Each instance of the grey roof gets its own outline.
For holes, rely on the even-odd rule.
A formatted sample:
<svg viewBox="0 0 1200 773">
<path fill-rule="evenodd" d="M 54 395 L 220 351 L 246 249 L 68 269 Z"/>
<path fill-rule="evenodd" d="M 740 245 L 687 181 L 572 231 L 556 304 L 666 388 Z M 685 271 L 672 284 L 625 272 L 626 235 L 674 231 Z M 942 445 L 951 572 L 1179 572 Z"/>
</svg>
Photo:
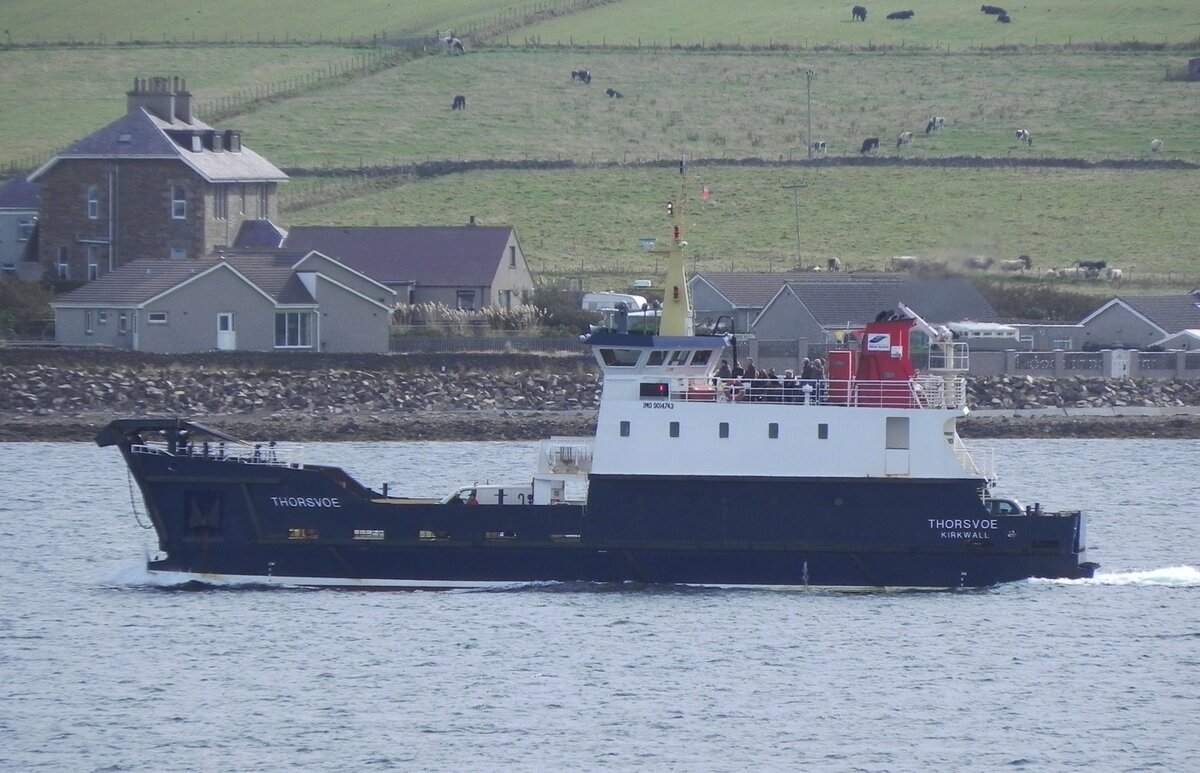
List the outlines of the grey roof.
<svg viewBox="0 0 1200 773">
<path fill-rule="evenodd" d="M 288 232 L 267 219 L 245 220 L 241 225 L 232 246 L 236 249 L 272 249 L 282 247 Z"/>
<path fill-rule="evenodd" d="M 1176 295 L 1174 296 L 1121 296 L 1117 298 L 1162 328 L 1170 333 L 1191 329 L 1200 328 L 1200 299 L 1194 295 Z"/>
<path fill-rule="evenodd" d="M 1000 321 L 993 308 L 970 282 L 961 278 L 920 279 L 901 275 L 886 274 L 872 275 L 844 275 L 842 279 L 816 278 L 809 273 L 804 280 L 788 282 L 788 285 L 822 326 L 861 325 L 873 320 L 880 311 L 894 311 L 899 303 L 903 303 L 931 323 L 959 321 L 995 322 Z"/>
<path fill-rule="evenodd" d="M 362 227 L 298 226 L 288 230 L 283 246 L 290 250 L 306 251 L 315 250 L 340 262 L 379 282 L 386 284 L 415 283 L 422 286 L 486 286 L 491 284 L 513 228 L 509 226 L 409 227 Z"/>
<path fill-rule="evenodd" d="M 183 261 L 146 259 L 135 260 L 55 300 L 53 306 L 88 306 L 135 307 L 218 265 L 227 264 L 279 304 L 312 304 L 314 300 L 292 269 L 296 258 L 289 255 L 241 255 L 218 259 L 207 258 Z"/>
<path fill-rule="evenodd" d="M 177 120 L 165 121 L 142 107 L 136 107 L 125 115 L 58 154 L 29 176 L 34 181 L 61 160 L 75 158 L 179 159 L 209 182 L 282 182 L 290 179 L 282 171 L 243 144 L 240 151 L 214 151 L 208 148 L 195 151 L 172 138 L 171 132 L 179 136 L 215 131 L 211 126 L 198 120 L 187 123 Z"/>
<path fill-rule="evenodd" d="M 693 280 L 702 278 L 736 307 L 761 308 L 770 301 L 785 283 L 819 281 L 823 283 L 856 282 L 861 283 L 892 281 L 907 275 L 884 273 L 832 273 L 824 274 L 813 272 L 707 272 L 693 276 Z"/>
<path fill-rule="evenodd" d="M 39 186 L 35 183 L 29 182 L 28 177 L 22 176 L 11 179 L 0 187 L 0 209 L 37 211 L 39 207 L 38 196 Z"/>
</svg>

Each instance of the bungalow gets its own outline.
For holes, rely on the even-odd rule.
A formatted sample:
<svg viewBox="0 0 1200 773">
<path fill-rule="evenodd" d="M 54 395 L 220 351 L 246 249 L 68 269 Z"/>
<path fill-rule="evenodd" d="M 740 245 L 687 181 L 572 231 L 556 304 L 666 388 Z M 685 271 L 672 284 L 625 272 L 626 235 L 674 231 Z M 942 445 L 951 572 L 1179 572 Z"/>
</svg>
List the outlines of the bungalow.
<svg viewBox="0 0 1200 773">
<path fill-rule="evenodd" d="M 1187 330 L 1200 328 L 1200 290 L 1185 295 L 1165 296 L 1133 296 L 1113 297 L 1079 322 L 1083 330 L 1083 343 L 1087 349 L 1114 348 L 1142 348 L 1158 343 L 1167 336 Z"/>
<path fill-rule="evenodd" d="M 388 330 L 394 294 L 389 288 L 318 252 L 304 254 L 241 255 L 185 261 L 135 260 L 52 302 L 55 315 L 57 342 L 69 345 L 101 345 L 156 353 L 179 353 L 211 350 L 349 352 L 383 352 L 388 350 Z"/>
</svg>

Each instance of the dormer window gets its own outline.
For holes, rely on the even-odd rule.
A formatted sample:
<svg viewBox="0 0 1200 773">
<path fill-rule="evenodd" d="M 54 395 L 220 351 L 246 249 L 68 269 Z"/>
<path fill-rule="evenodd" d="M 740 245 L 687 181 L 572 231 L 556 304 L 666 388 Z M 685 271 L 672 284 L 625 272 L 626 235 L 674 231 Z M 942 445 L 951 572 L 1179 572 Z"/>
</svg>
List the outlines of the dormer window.
<svg viewBox="0 0 1200 773">
<path fill-rule="evenodd" d="M 241 143 L 240 132 L 230 131 L 228 134 L 228 147 L 231 152 L 240 152 L 241 148 Z"/>
<path fill-rule="evenodd" d="M 201 152 L 203 149 L 203 145 L 202 138 L 198 135 L 191 135 L 191 148 L 192 152 Z"/>
<path fill-rule="evenodd" d="M 212 142 L 212 151 L 219 152 L 223 150 L 223 135 L 219 132 L 213 133 Z"/>
</svg>

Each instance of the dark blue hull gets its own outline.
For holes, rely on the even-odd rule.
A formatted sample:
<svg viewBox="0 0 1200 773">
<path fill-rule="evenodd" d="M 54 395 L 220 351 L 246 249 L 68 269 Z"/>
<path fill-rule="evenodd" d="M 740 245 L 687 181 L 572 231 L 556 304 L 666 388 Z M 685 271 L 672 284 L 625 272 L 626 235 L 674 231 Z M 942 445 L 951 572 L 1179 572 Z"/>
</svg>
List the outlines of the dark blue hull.
<svg viewBox="0 0 1200 773">
<path fill-rule="evenodd" d="M 152 562 L 149 569 L 238 581 L 261 579 L 298 584 L 364 587 L 468 587 L 543 581 L 674 583 L 732 586 L 977 587 L 1034 577 L 1089 578 L 1095 566 L 1086 561 L 1082 514 L 992 517 L 981 504 L 976 480 L 850 479 L 801 479 L 592 477 L 587 505 L 450 505 L 389 499 L 366 489 L 337 468 L 258 465 L 191 456 L 137 453 L 121 447 L 140 487 L 166 557 Z"/>
</svg>

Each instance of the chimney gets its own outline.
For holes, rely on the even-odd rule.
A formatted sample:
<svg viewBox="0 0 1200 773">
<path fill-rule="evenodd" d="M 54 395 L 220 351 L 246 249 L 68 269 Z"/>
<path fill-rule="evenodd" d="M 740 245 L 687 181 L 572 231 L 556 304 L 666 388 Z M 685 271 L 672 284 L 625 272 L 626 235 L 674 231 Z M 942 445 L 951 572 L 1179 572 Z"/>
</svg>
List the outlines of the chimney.
<svg viewBox="0 0 1200 773">
<path fill-rule="evenodd" d="M 186 124 L 192 124 L 194 119 L 192 108 L 192 94 L 186 90 L 186 80 L 177 76 L 174 80 L 174 96 L 175 100 L 174 107 L 174 116 L 177 120 Z"/>
<path fill-rule="evenodd" d="M 133 90 L 127 92 L 127 112 L 132 112 L 139 108 L 144 108 L 157 117 L 164 121 L 171 122 L 175 121 L 175 101 L 170 80 L 165 77 L 152 77 L 150 78 L 135 79 Z"/>
</svg>

